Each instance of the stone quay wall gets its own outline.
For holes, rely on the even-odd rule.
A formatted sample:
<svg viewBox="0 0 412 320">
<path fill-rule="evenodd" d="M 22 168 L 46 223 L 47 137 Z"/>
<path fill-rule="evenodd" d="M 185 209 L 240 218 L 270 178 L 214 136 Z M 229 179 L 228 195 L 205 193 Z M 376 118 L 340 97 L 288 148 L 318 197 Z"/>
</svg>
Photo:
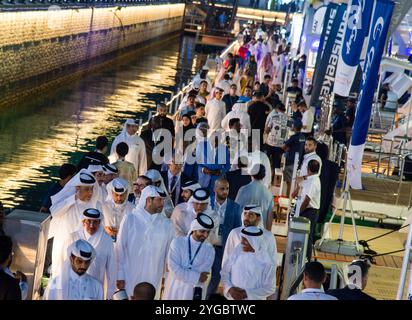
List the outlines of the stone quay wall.
<svg viewBox="0 0 412 320">
<path fill-rule="evenodd" d="M 175 34 L 181 31 L 185 4 L 162 4 L 155 5 L 99 7 L 95 8 L 60 8 L 54 5 L 45 10 L 36 10 L 0 11 L 0 107 L 16 103 L 46 89 L 51 89 L 65 77 L 87 71 L 100 62 L 105 61 L 112 56 L 130 48 L 138 48 L 152 42 L 156 39 Z"/>
</svg>

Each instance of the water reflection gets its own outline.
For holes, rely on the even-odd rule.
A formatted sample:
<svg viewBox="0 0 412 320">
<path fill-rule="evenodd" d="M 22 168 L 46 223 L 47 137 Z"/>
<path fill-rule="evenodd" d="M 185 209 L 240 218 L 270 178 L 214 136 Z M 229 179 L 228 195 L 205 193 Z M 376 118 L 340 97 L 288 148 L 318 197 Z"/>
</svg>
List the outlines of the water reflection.
<svg viewBox="0 0 412 320">
<path fill-rule="evenodd" d="M 34 104 L 16 105 L 0 112 L 0 199 L 6 207 L 15 206 L 32 210 L 38 210 L 43 196 L 50 184 L 50 176 L 56 177 L 58 167 L 65 162 L 77 163 L 83 151 L 90 150 L 93 146 L 94 139 L 99 135 L 107 135 L 110 141 L 119 130 L 125 117 L 143 117 L 150 108 L 154 109 L 156 101 L 161 101 L 169 97 L 182 83 L 186 82 L 205 59 L 204 56 L 194 54 L 194 38 L 185 37 L 168 40 L 161 45 L 137 52 L 129 61 L 117 62 L 100 72 L 87 77 L 66 88 L 61 89 L 50 97 Z"/>
</svg>

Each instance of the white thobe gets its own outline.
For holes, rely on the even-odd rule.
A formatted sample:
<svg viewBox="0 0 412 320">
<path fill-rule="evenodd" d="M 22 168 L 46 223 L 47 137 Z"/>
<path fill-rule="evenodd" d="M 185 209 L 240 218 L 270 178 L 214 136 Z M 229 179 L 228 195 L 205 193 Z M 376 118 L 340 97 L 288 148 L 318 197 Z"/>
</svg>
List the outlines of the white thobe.
<svg viewBox="0 0 412 320">
<path fill-rule="evenodd" d="M 124 204 L 120 205 L 115 204 L 113 200 L 111 198 L 109 201 L 105 201 L 102 206 L 103 210 L 104 220 L 104 226 L 108 227 L 112 227 L 119 228 L 120 225 L 125 216 L 133 211 L 134 207 L 134 206 L 131 202 L 127 201 L 126 200 Z"/>
<path fill-rule="evenodd" d="M 262 209 L 262 216 L 263 224 L 265 227 L 268 220 L 268 216 L 272 214 L 273 204 L 273 195 L 263 183 L 262 181 L 252 180 L 250 183 L 240 188 L 237 195 L 235 202 L 239 204 L 242 211 L 246 205 L 250 204 L 254 204 L 259 205 Z"/>
<path fill-rule="evenodd" d="M 103 300 L 103 291 L 102 284 L 98 280 L 86 273 L 81 276 L 77 275 L 71 268 L 69 274 L 67 279 L 61 283 L 62 274 L 58 276 L 51 279 L 45 291 L 43 298 L 43 300 Z"/>
<path fill-rule="evenodd" d="M 229 125 L 230 119 L 238 118 L 240 121 L 242 131 L 243 130 L 247 130 L 249 136 L 251 133 L 251 128 L 250 117 L 248 113 L 243 111 L 244 107 L 243 108 L 243 104 L 238 104 L 236 103 L 230 112 L 226 114 L 221 123 L 222 128 L 226 131 L 230 130 Z"/>
<path fill-rule="evenodd" d="M 104 202 L 108 195 L 107 186 L 105 183 L 102 183 L 102 185 L 99 185 L 100 193 L 100 197 L 99 201 L 102 203 Z"/>
<path fill-rule="evenodd" d="M 227 299 L 232 300 L 234 299 L 228 292 L 230 288 L 237 287 L 245 290 L 247 295 L 246 300 L 265 300 L 274 293 L 276 288 L 275 284 L 276 272 L 275 266 L 270 263 L 260 260 L 257 254 L 249 252 L 243 252 L 240 244 L 234 249 L 232 253 L 225 262 L 222 267 L 221 278 L 224 288 L 224 294 Z"/>
<path fill-rule="evenodd" d="M 206 81 L 207 83 L 207 90 L 209 93 L 212 89 L 212 83 L 208 76 L 207 75 L 205 79 L 200 78 L 200 74 L 196 74 L 192 81 L 193 81 L 194 88 L 195 87 L 200 87 L 200 83 L 203 81 Z"/>
<path fill-rule="evenodd" d="M 222 265 L 233 251 L 235 247 L 241 243 L 241 230 L 245 227 L 241 226 L 231 230 L 229 234 L 225 245 L 224 252 L 222 260 Z M 262 227 L 264 240 L 266 247 L 267 253 L 273 264 L 276 268 L 278 262 L 277 255 L 277 250 L 276 241 L 274 235 L 269 231 L 263 228 Z"/>
<path fill-rule="evenodd" d="M 126 142 L 129 148 L 129 151 L 124 160 L 131 162 L 134 166 L 138 175 L 143 175 L 147 170 L 147 165 L 146 150 L 144 141 L 139 136 L 135 135 L 131 136 L 125 132 L 123 132 L 117 136 L 112 143 L 111 150 L 109 158 L 112 164 L 119 159 L 116 153 L 116 146 L 121 142 Z"/>
<path fill-rule="evenodd" d="M 213 264 L 215 251 L 211 244 L 204 242 L 203 243 L 195 241 L 191 235 L 174 239 L 171 244 L 168 256 L 168 264 L 169 272 L 166 279 L 163 300 L 193 300 L 194 286 L 198 285 L 202 287 L 202 299 L 205 300 L 207 289 L 207 281 L 203 283 L 199 283 L 200 274 L 203 272 L 210 272 Z M 192 264 L 190 264 L 189 251 L 189 240 L 190 242 Z M 195 255 L 200 245 L 201 246 L 196 256 Z"/>
<path fill-rule="evenodd" d="M 116 252 L 118 267 L 118 275 L 117 280 L 125 280 L 125 288 L 128 295 L 132 296 L 135 285 L 141 282 L 147 282 L 152 284 L 156 289 L 156 297 L 160 297 L 161 282 L 165 269 L 167 254 L 170 244 L 175 234 L 172 222 L 162 214 L 150 214 L 141 207 L 136 207 L 132 214 L 126 215 L 121 224 L 115 248 Z"/>
<path fill-rule="evenodd" d="M 314 115 L 311 109 L 307 109 L 302 115 L 302 125 L 305 126 L 306 126 L 306 128 L 302 128 L 301 132 L 304 133 L 310 133 L 312 130 L 314 119 Z"/>
<path fill-rule="evenodd" d="M 94 208 L 101 210 L 101 203 L 92 201 L 86 202 L 75 200 L 75 194 L 53 205 L 50 208 L 52 218 L 49 238 L 54 237 L 52 255 L 52 273 L 54 276 L 61 267 L 62 255 L 65 241 L 70 234 L 78 230 L 82 227 L 83 212 L 87 209 Z"/>
<path fill-rule="evenodd" d="M 224 93 L 224 95 L 229 94 L 231 85 L 233 84 L 233 81 L 229 80 L 223 80 L 225 79 L 218 81 L 217 87 L 223 89 Z"/>
<path fill-rule="evenodd" d="M 266 187 L 266 188 L 270 190 L 272 182 L 272 172 L 271 165 L 270 161 L 268 157 L 264 152 L 257 150 L 253 151 L 255 152 L 250 153 L 248 157 L 249 161 L 249 165 L 248 168 L 252 169 L 255 165 L 260 164 L 262 164 L 265 168 L 265 177 L 263 178 L 263 182 Z"/>
<path fill-rule="evenodd" d="M 222 101 L 215 98 L 214 98 L 206 104 L 205 108 L 206 116 L 211 132 L 221 129 L 221 123 L 226 114 L 226 110 L 225 103 Z"/>
<path fill-rule="evenodd" d="M 274 70 L 272 84 L 277 85 L 282 85 L 282 80 L 283 70 L 285 66 L 284 64 L 284 60 L 282 56 L 282 55 L 273 54 L 272 56 L 272 60 L 274 65 Z"/>
<path fill-rule="evenodd" d="M 175 230 L 176 236 L 180 237 L 181 236 L 186 236 L 189 232 L 192 221 L 196 218 L 196 215 L 193 210 L 192 206 L 189 206 L 187 202 L 186 202 L 179 204 L 175 207 L 171 216 L 171 220 L 173 223 Z"/>
<path fill-rule="evenodd" d="M 67 248 L 74 242 L 80 239 L 85 240 L 91 244 L 95 250 L 96 254 L 87 272 L 89 274 L 95 278 L 101 283 L 106 285 L 106 299 L 110 299 L 116 290 L 116 261 L 114 251 L 113 240 L 109 235 L 105 233 L 103 227 L 100 227 L 98 231 L 93 235 L 87 233 L 84 228 L 69 235 L 67 242 L 66 241 L 67 246 L 64 251 L 64 261 L 67 257 Z"/>
</svg>

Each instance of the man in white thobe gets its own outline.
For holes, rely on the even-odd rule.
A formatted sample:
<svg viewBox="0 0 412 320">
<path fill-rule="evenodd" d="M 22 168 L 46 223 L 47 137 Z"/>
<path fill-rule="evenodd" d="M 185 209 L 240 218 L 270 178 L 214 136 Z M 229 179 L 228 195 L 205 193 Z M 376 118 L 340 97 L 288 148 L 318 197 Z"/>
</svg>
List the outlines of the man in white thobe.
<svg viewBox="0 0 412 320">
<path fill-rule="evenodd" d="M 190 229 L 192 221 L 196 218 L 199 213 L 205 213 L 209 215 L 214 213 L 213 212 L 210 205 L 210 194 L 208 190 L 203 188 L 199 188 L 194 191 L 187 204 L 186 210 L 176 211 L 172 214 L 172 219 L 176 234 L 176 236 L 186 236 Z"/>
<path fill-rule="evenodd" d="M 229 94 L 231 85 L 234 84 L 234 83 L 231 78 L 234 75 L 231 73 L 227 73 L 225 74 L 224 75 L 222 80 L 221 80 L 217 83 L 217 87 L 221 88 L 223 90 L 224 94 L 224 95 Z"/>
<path fill-rule="evenodd" d="M 65 240 L 69 234 L 76 231 L 82 226 L 83 212 L 89 208 L 94 208 L 101 209 L 101 204 L 99 201 L 99 187 L 93 175 L 85 169 L 83 169 L 69 181 L 59 193 L 51 197 L 52 205 L 50 209 L 52 218 L 50 226 L 49 237 L 54 237 L 52 253 L 52 274 L 55 275 L 60 268 L 60 258 Z"/>
<path fill-rule="evenodd" d="M 206 104 L 205 109 L 206 113 L 206 117 L 208 121 L 210 132 L 213 132 L 221 128 L 221 123 L 226 114 L 226 109 L 225 104 L 222 100 L 223 95 L 223 91 L 220 87 L 216 87 L 214 93 L 214 98 L 212 99 Z"/>
<path fill-rule="evenodd" d="M 235 103 L 232 108 L 232 110 L 228 113 L 226 115 L 223 119 L 221 123 L 223 130 L 228 131 L 229 131 L 229 123 L 230 119 L 237 118 L 239 119 L 241 124 L 242 130 L 247 130 L 248 137 L 251 133 L 251 126 L 250 117 L 248 113 L 244 111 L 243 103 Z M 242 135 L 246 132 L 242 131 Z"/>
<path fill-rule="evenodd" d="M 129 192 L 129 186 L 128 182 L 124 179 L 120 178 L 116 178 L 111 182 L 107 186 L 107 190 L 108 194 L 102 206 L 103 207 L 104 225 L 105 230 L 109 236 L 111 236 L 115 242 L 121 222 L 124 218 L 124 216 L 131 213 L 134 207 L 133 204 L 127 201 Z"/>
<path fill-rule="evenodd" d="M 115 284 L 116 278 L 116 261 L 115 259 L 113 242 L 110 236 L 106 234 L 101 223 L 103 216 L 99 210 L 95 209 L 88 209 L 83 212 L 83 228 L 69 235 L 66 243 L 68 247 L 72 243 L 80 239 L 85 240 L 92 245 L 95 251 L 95 257 L 89 267 L 88 274 L 96 278 L 100 283 L 105 284 L 106 291 L 105 294 L 106 299 L 110 298 L 116 290 Z M 62 250 L 65 254 L 63 261 L 67 259 L 67 250 Z"/>
<path fill-rule="evenodd" d="M 183 218 L 187 213 L 187 212 L 189 205 L 189 201 L 193 194 L 196 189 L 201 188 L 201 187 L 197 182 L 193 181 L 187 181 L 187 182 L 183 184 L 182 189 L 182 194 L 181 194 L 184 201 L 176 206 L 175 207 L 171 216 L 171 219 L 175 228 L 176 235 L 180 236 L 184 236 L 182 230 L 179 230 L 179 222 L 177 222 Z"/>
<path fill-rule="evenodd" d="M 104 174 L 104 184 L 107 186 L 111 181 L 119 176 L 119 171 L 116 166 L 115 166 L 112 164 L 107 163 L 107 164 L 102 165 L 102 167 Z"/>
<path fill-rule="evenodd" d="M 170 195 L 167 188 L 166 187 L 163 178 L 158 170 L 154 169 L 149 169 L 145 174 L 145 176 L 151 180 L 153 185 L 161 189 L 166 195 L 165 199 L 164 200 L 164 206 L 162 212 L 166 217 L 170 218 L 174 209 L 174 205 Z"/>
<path fill-rule="evenodd" d="M 43 297 L 44 300 L 103 300 L 103 289 L 102 285 L 98 280 L 87 273 L 89 267 L 94 259 L 95 253 L 93 246 L 84 240 L 80 239 L 71 244 L 68 249 L 67 253 L 69 257 L 65 260 L 64 265 L 61 271 L 57 276 L 53 276 L 49 282 Z"/>
<path fill-rule="evenodd" d="M 212 89 L 212 82 L 207 74 L 208 74 L 209 68 L 209 67 L 205 65 L 206 66 L 203 66 L 201 70 L 198 74 L 197 73 L 193 79 L 193 86 L 196 87 L 200 87 L 200 85 L 202 81 L 206 81 L 207 83 L 207 91 L 209 91 L 209 93 Z"/>
<path fill-rule="evenodd" d="M 131 214 L 126 215 L 121 224 L 117 240 L 116 247 L 118 269 L 117 285 L 118 289 L 126 289 L 128 296 L 132 296 L 135 285 L 142 282 L 147 282 L 153 285 L 156 289 L 156 297 L 159 298 L 160 294 L 162 278 L 165 270 L 166 260 L 170 244 L 175 235 L 173 226 L 171 221 L 160 213 L 162 212 L 166 195 L 162 190 L 154 186 L 147 186 L 143 191 L 138 205 Z"/>
<path fill-rule="evenodd" d="M 224 263 L 227 258 L 231 254 L 235 247 L 241 243 L 241 230 L 246 227 L 254 226 L 259 228 L 263 230 L 264 241 L 267 251 L 268 255 L 271 259 L 274 266 L 276 266 L 278 261 L 277 258 L 277 252 L 276 241 L 274 235 L 268 230 L 264 229 L 263 222 L 261 217 L 262 213 L 261 207 L 255 204 L 247 204 L 243 210 L 242 215 L 242 222 L 243 226 L 234 229 L 229 233 L 224 250 L 224 253 L 222 263 Z"/>
<path fill-rule="evenodd" d="M 221 273 L 225 297 L 230 300 L 265 300 L 275 292 L 275 288 L 276 269 L 273 265 L 271 260 L 267 253 L 264 242 L 263 230 L 253 226 L 244 228 L 241 230 L 241 244 L 235 247 L 235 248 L 223 264 Z"/>
<path fill-rule="evenodd" d="M 188 235 L 184 237 L 179 237 L 173 240 L 171 244 L 168 256 L 168 266 L 169 272 L 166 279 L 163 300 L 193 300 L 194 294 L 194 287 L 197 286 L 202 289 L 202 301 L 206 298 L 207 281 L 214 259 L 214 249 L 211 244 L 205 241 L 208 237 L 210 232 L 214 226 L 213 220 L 207 215 L 203 214 L 199 214 L 196 219 L 192 221 L 190 230 Z"/>
<path fill-rule="evenodd" d="M 100 165 L 89 165 L 87 169 L 89 172 L 93 174 L 99 187 L 99 200 L 102 204 L 107 196 L 107 192 L 105 182 L 104 184 L 105 178 L 105 174 L 102 166 Z"/>
<path fill-rule="evenodd" d="M 147 163 L 145 143 L 137 134 L 138 126 L 138 122 L 132 119 L 127 119 L 120 134 L 115 138 L 112 144 L 109 158 L 112 164 L 118 160 L 116 152 L 116 147 L 118 143 L 123 142 L 127 143 L 129 150 L 128 154 L 126 155 L 125 160 L 131 162 L 135 167 L 136 171 L 138 175 L 142 175 L 146 172 L 147 168 Z"/>
</svg>

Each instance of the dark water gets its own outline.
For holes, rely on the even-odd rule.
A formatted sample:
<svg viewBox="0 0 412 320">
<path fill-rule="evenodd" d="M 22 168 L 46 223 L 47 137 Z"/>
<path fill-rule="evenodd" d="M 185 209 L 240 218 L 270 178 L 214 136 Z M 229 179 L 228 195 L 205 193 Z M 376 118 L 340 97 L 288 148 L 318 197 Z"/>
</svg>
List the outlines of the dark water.
<svg viewBox="0 0 412 320">
<path fill-rule="evenodd" d="M 99 135 L 106 135 L 111 142 L 120 129 L 125 118 L 145 118 L 150 109 L 155 110 L 156 103 L 170 97 L 182 83 L 186 83 L 206 59 L 205 55 L 194 53 L 194 37 L 176 37 L 144 50 L 137 51 L 127 60 L 117 60 L 103 70 L 88 76 L 57 91 L 39 102 L 13 106 L 0 111 L 0 200 L 6 206 L 38 211 L 44 194 L 57 177 L 58 168 L 63 163 L 68 162 L 76 164 L 84 152 L 93 149 L 95 138 Z"/>
</svg>

